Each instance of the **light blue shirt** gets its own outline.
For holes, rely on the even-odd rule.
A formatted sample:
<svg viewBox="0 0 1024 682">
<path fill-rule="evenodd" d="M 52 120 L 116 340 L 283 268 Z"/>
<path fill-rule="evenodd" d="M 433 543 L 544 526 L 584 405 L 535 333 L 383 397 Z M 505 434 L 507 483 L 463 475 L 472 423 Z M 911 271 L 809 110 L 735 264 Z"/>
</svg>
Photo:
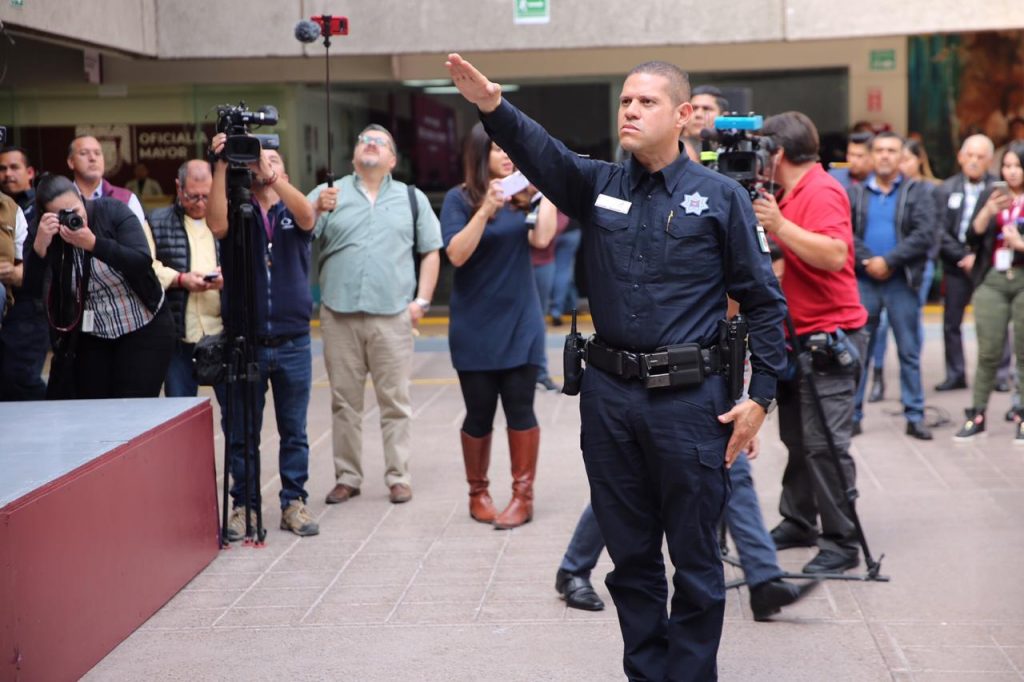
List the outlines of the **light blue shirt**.
<svg viewBox="0 0 1024 682">
<path fill-rule="evenodd" d="M 426 196 L 419 189 L 415 190 L 419 219 L 414 227 L 407 185 L 388 176 L 384 178 L 375 202 L 371 203 L 357 175 L 347 175 L 334 182 L 339 191 L 337 208 L 329 213 L 321 213 L 314 228 L 319 254 L 321 300 L 330 310 L 341 313 L 361 312 L 370 314 L 393 315 L 402 312 L 413 298 L 416 286 L 415 269 L 412 251 L 414 228 L 417 236 L 417 251 L 422 254 L 437 250 L 442 246 L 440 226 Z M 307 196 L 314 204 L 326 185 L 320 185 Z"/>
</svg>

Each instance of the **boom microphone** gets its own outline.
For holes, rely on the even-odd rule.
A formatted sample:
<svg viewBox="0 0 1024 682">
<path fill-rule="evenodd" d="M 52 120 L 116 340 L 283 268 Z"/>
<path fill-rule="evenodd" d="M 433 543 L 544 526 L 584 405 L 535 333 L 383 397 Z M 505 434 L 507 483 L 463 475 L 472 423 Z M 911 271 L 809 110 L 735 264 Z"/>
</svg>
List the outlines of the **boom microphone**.
<svg viewBox="0 0 1024 682">
<path fill-rule="evenodd" d="M 301 20 L 296 25 L 294 31 L 295 38 L 301 42 L 306 43 L 311 43 L 317 40 L 321 35 L 321 28 L 317 23 L 307 20 Z"/>
</svg>

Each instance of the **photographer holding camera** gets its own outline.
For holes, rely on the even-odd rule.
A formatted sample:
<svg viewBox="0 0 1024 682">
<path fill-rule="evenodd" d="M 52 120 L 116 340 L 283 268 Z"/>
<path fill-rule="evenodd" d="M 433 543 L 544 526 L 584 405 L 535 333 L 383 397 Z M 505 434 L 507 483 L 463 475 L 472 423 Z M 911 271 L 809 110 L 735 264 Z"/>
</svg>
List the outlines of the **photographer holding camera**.
<svg viewBox="0 0 1024 682">
<path fill-rule="evenodd" d="M 858 565 L 858 536 L 826 440 L 825 430 L 832 432 L 849 488 L 855 485 L 855 467 L 848 450 L 851 437 L 855 391 L 867 341 L 867 313 L 861 304 L 854 269 L 854 254 L 849 201 L 840 183 L 828 175 L 818 163 L 819 136 L 811 119 L 799 112 L 787 112 L 765 120 L 762 131 L 776 146 L 766 173 L 785 190 L 781 202 L 764 190 L 754 204 L 755 215 L 782 251 L 785 265 L 782 286 L 801 346 L 820 348 L 815 354 L 813 380 L 819 391 L 826 423 L 820 423 L 806 375 L 780 382 L 778 392 L 780 437 L 790 451 L 779 508 L 784 520 L 771 532 L 778 549 L 818 544 L 819 554 L 802 569 L 808 573 L 838 572 Z M 820 514 L 822 530 L 817 532 L 817 518 Z M 842 354 L 844 343 L 849 355 Z"/>
<path fill-rule="evenodd" d="M 152 268 L 152 259 L 143 229 L 133 212 L 122 202 L 108 197 L 84 201 L 71 181 L 61 176 L 46 175 L 36 189 L 37 213 L 41 216 L 32 248 L 27 250 L 26 289 L 40 292 L 47 267 L 53 275 L 47 297 L 50 326 L 57 334 L 47 391 L 47 399 L 158 397 L 174 344 L 173 323 L 164 303 L 164 292 Z"/>
<path fill-rule="evenodd" d="M 281 528 L 301 536 L 316 535 L 320 529 L 305 505 L 308 495 L 304 487 L 309 472 L 309 449 L 306 428 L 312 378 L 310 327 L 312 299 L 309 283 L 312 233 L 315 222 L 314 208 L 300 191 L 290 184 L 278 150 L 262 148 L 258 163 L 248 164 L 252 175 L 252 204 L 259 223 L 249 236 L 253 245 L 250 263 L 235 263 L 234 249 L 221 246 L 221 260 L 224 283 L 221 317 L 230 336 L 246 333 L 234 327 L 245 296 L 243 270 L 247 267 L 253 271 L 255 309 L 244 313 L 255 316 L 256 338 L 247 340 L 256 345 L 259 376 L 251 435 L 258 453 L 266 391 L 271 385 L 280 440 L 279 467 L 282 486 L 280 497 L 282 512 Z M 245 435 L 243 418 L 235 418 L 225 437 L 231 460 L 233 510 L 225 536 L 234 542 L 244 537 L 246 526 L 243 494 L 253 503 L 259 482 L 254 480 L 245 492 Z M 228 162 L 222 156 L 228 135 L 222 132 L 214 136 L 210 146 L 216 158 L 206 220 L 215 237 L 223 241 L 229 237 L 229 207 L 227 195 Z M 234 402 L 236 415 L 242 415 L 244 380 L 232 383 L 230 395 L 224 384 L 215 388 L 223 415 L 227 399 Z"/>
</svg>

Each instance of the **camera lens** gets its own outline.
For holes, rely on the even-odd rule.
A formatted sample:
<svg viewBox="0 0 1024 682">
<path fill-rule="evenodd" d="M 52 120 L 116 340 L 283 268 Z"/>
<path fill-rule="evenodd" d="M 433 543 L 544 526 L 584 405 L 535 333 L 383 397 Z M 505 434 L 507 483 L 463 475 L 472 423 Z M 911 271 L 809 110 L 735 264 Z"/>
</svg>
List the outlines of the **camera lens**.
<svg viewBox="0 0 1024 682">
<path fill-rule="evenodd" d="M 71 230 L 77 230 L 84 226 L 84 222 L 80 215 L 72 209 L 61 209 L 58 215 L 58 222 Z"/>
</svg>

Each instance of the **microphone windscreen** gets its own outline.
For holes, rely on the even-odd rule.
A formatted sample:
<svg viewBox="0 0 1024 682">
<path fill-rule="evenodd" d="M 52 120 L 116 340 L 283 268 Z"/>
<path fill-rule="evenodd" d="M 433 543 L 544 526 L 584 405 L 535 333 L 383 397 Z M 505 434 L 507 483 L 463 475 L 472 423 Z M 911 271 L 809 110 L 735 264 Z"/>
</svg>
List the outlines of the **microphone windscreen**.
<svg viewBox="0 0 1024 682">
<path fill-rule="evenodd" d="M 718 136 L 717 131 L 713 129 L 704 128 L 700 131 L 699 136 L 702 141 L 716 141 Z"/>
<path fill-rule="evenodd" d="M 302 20 L 297 23 L 294 30 L 294 34 L 297 40 L 304 43 L 310 43 L 316 41 L 321 35 L 321 28 L 317 23 L 307 20 Z"/>
</svg>

